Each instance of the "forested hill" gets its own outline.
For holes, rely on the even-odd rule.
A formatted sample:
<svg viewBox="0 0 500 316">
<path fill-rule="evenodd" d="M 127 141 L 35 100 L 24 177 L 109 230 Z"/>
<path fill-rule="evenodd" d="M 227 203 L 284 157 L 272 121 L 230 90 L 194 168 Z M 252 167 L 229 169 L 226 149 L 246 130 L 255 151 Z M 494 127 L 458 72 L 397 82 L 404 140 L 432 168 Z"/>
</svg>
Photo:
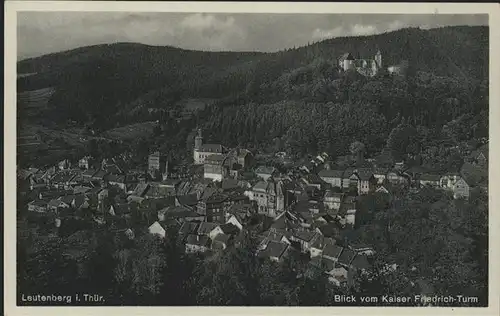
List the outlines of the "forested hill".
<svg viewBox="0 0 500 316">
<path fill-rule="evenodd" d="M 126 115 L 138 108 L 166 108 L 177 101 L 188 98 L 220 99 L 230 97 L 247 102 L 267 103 L 281 100 L 303 98 L 296 90 L 307 91 L 316 89 L 318 77 L 328 84 L 338 78 L 336 60 L 343 53 L 350 52 L 363 58 L 372 58 L 377 49 L 382 50 L 384 67 L 407 61 L 418 71 L 465 81 L 486 81 L 488 74 L 488 27 L 463 27 L 423 30 L 412 28 L 371 36 L 336 38 L 274 53 L 240 52 L 211 52 L 193 51 L 170 47 L 158 47 L 132 43 L 123 43 L 90 46 L 20 61 L 18 65 L 18 73 L 35 73 L 29 76 L 18 78 L 18 92 L 51 87 L 56 90 L 49 101 L 49 108 L 55 110 L 47 114 L 51 121 L 65 121 L 70 119 L 82 124 L 96 122 L 104 127 L 117 113 Z"/>
</svg>

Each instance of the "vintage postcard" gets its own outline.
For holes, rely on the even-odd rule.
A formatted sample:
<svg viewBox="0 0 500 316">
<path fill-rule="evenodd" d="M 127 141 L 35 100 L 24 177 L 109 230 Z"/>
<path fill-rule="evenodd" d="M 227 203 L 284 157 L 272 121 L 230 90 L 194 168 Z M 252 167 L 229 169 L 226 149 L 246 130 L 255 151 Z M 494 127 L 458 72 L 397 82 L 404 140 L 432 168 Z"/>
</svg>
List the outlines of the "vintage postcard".
<svg viewBox="0 0 500 316">
<path fill-rule="evenodd" d="M 499 315 L 498 269 L 498 215 L 492 212 L 497 204 L 496 134 L 499 98 L 499 8 L 492 4 L 275 3 L 173 2 L 49 2 L 7 1 L 5 7 L 5 216 L 5 279 L 6 315 L 199 314 L 237 314 L 441 314 Z"/>
</svg>

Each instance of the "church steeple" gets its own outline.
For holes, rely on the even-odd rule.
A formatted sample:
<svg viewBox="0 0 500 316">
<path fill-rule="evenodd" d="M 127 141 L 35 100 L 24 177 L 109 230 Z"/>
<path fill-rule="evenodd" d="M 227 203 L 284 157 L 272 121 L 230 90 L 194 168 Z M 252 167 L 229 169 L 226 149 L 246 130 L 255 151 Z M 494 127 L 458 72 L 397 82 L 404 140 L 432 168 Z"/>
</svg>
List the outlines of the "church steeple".
<svg viewBox="0 0 500 316">
<path fill-rule="evenodd" d="M 195 150 L 200 150 L 202 145 L 203 140 L 202 133 L 201 129 L 198 129 L 197 132 L 197 134 L 195 138 L 195 147 L 194 145 Z"/>
</svg>

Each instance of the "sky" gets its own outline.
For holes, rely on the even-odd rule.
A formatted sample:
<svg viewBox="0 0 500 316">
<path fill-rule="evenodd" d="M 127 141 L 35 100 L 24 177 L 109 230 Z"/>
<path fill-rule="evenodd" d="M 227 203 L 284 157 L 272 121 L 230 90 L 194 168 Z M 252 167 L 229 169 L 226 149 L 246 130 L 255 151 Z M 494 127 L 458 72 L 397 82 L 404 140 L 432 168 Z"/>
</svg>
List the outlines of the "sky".
<svg viewBox="0 0 500 316">
<path fill-rule="evenodd" d="M 232 13 L 228 14 L 216 13 L 154 13 L 132 12 L 17 12 L 17 42 L 18 60 L 90 45 L 121 42 L 136 42 L 151 45 L 169 45 L 187 49 L 221 51 L 258 51 L 271 52 L 335 37 L 378 34 L 407 27 L 431 28 L 454 25 L 488 25 L 488 15 L 400 14 L 396 15 L 376 14 L 292 14 Z"/>
</svg>

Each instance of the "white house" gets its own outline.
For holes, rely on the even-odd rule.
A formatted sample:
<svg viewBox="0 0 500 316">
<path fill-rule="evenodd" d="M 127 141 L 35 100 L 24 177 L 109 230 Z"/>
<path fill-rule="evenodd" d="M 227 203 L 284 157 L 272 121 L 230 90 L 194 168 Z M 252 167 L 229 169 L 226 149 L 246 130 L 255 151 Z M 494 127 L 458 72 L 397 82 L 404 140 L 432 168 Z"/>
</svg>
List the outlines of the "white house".
<svg viewBox="0 0 500 316">
<path fill-rule="evenodd" d="M 167 237 L 166 236 L 166 231 L 161 224 L 157 221 L 156 220 L 148 229 L 149 233 L 152 234 L 157 235 L 163 238 Z"/>
</svg>

